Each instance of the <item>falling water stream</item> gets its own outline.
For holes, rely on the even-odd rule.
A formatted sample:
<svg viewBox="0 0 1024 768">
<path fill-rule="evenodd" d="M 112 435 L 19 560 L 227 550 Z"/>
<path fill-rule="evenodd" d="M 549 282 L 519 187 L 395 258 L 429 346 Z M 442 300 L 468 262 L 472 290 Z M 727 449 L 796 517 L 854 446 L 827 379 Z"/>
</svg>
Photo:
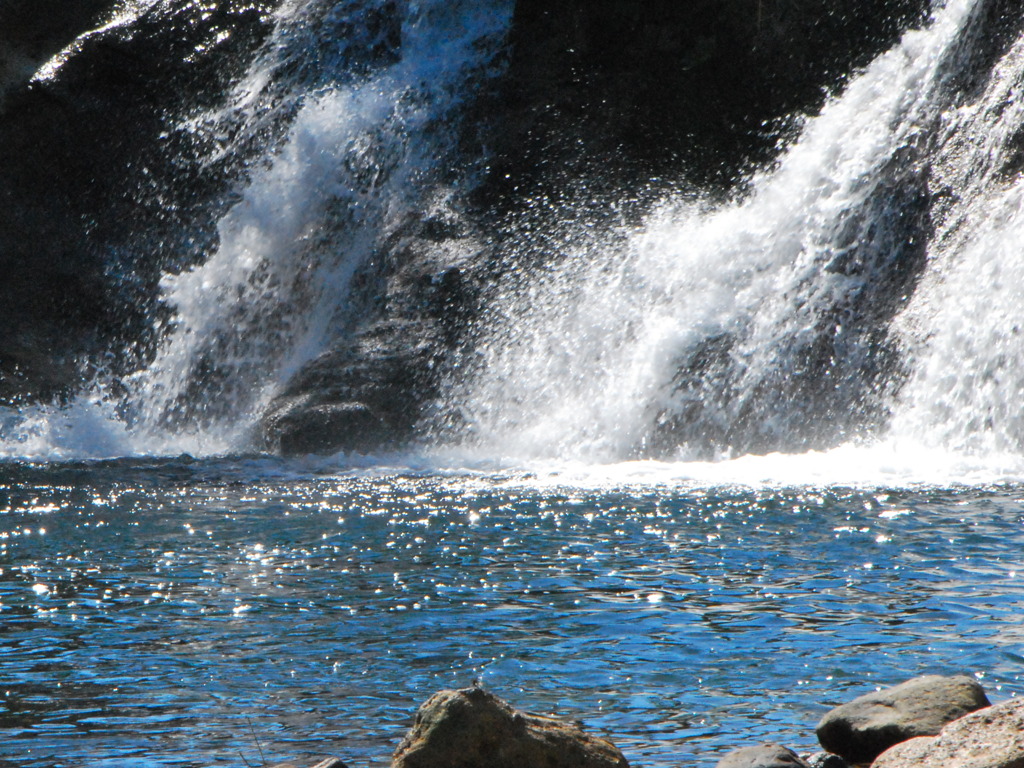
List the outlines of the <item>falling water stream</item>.
<svg viewBox="0 0 1024 768">
<path fill-rule="evenodd" d="M 29 408 L 0 414 L 1 455 L 61 458 L 191 454 L 210 455 L 247 449 L 252 426 L 275 392 L 325 345 L 331 327 L 344 322 L 351 276 L 444 183 L 452 183 L 459 112 L 468 93 L 497 72 L 496 58 L 511 16 L 510 2 L 325 2 L 285 2 L 278 11 L 273 37 L 220 111 L 188 117 L 185 124 L 218 153 L 237 151 L 269 122 L 267 114 L 293 115 L 284 141 L 274 142 L 241 185 L 238 201 L 217 225 L 218 245 L 203 264 L 162 278 L 162 295 L 172 314 L 161 323 L 162 339 L 153 362 L 119 384 L 116 394 L 103 378 L 68 407 Z"/>
</svg>

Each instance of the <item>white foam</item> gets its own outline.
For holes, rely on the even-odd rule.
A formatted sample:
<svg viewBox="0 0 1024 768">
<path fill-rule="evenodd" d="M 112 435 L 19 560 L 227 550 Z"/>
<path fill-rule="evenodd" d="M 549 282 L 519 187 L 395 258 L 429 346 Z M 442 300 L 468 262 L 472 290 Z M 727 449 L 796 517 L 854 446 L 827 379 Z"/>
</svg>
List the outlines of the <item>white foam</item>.
<svg viewBox="0 0 1024 768">
<path fill-rule="evenodd" d="M 865 488 L 901 488 L 979 486 L 1024 482 L 1024 456 L 1014 453 L 972 455 L 926 446 L 904 439 L 891 439 L 871 444 L 845 444 L 829 450 L 726 457 L 708 461 L 662 460 L 634 460 L 599 462 L 504 455 L 482 459 L 478 455 L 455 449 L 430 450 L 413 456 L 359 457 L 336 456 L 317 465 L 320 472 L 334 466 L 357 472 L 377 465 L 389 467 L 390 473 L 405 471 L 484 479 L 488 482 L 518 487 L 603 489 L 630 488 L 695 488 L 740 487 L 758 489 L 836 487 Z"/>
<path fill-rule="evenodd" d="M 942 223 L 930 250 L 930 268 L 896 327 L 903 335 L 914 375 L 901 394 L 892 425 L 892 433 L 935 446 L 983 456 L 1024 453 L 1024 191 L 1024 182 L 1018 170 L 1004 171 L 1004 165 L 1018 163 L 1016 136 L 1024 122 L 1024 42 L 1021 38 L 995 67 L 984 96 L 947 114 L 934 167 L 935 189 L 945 189 L 957 202 Z"/>
</svg>

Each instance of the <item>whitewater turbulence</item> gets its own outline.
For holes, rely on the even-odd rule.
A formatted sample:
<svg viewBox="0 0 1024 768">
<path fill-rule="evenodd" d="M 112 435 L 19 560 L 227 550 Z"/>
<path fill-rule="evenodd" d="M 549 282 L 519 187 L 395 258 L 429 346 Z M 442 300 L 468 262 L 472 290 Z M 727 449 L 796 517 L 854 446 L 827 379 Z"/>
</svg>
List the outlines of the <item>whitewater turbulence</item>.
<svg viewBox="0 0 1024 768">
<path fill-rule="evenodd" d="M 475 443 L 492 453 L 527 458 L 562 456 L 590 462 L 650 457 L 706 461 L 745 455 L 835 450 L 837 467 L 862 462 L 891 465 L 913 454 L 934 468 L 936 452 L 1021 450 L 1024 431 L 1018 406 L 1023 379 L 1021 182 L 1019 161 L 1021 44 L 1001 57 L 986 88 L 976 93 L 963 86 L 993 30 L 986 29 L 985 2 L 953 0 L 922 30 L 908 32 L 897 47 L 877 59 L 813 119 L 772 168 L 754 175 L 740 200 L 724 206 L 670 199 L 637 230 L 614 232 L 568 249 L 570 257 L 551 274 L 505 297 L 482 363 L 465 396 Z"/>
<path fill-rule="evenodd" d="M 893 437 L 981 456 L 1016 456 L 1024 452 L 1024 260 L 1024 180 L 1022 176 L 1021 135 L 1024 130 L 1024 39 L 1019 39 L 996 65 L 985 92 L 976 100 L 944 113 L 932 166 L 933 188 L 951 200 L 938 218 L 929 256 L 930 268 L 898 324 L 912 374 L 898 398 L 891 430 Z"/>
</svg>

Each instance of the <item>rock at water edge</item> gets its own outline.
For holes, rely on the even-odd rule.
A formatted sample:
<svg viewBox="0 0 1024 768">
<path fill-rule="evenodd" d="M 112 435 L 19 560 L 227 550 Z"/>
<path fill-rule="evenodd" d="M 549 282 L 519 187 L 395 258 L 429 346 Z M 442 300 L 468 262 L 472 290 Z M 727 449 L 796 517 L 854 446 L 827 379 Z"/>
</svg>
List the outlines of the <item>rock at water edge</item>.
<svg viewBox="0 0 1024 768">
<path fill-rule="evenodd" d="M 899 744 L 886 751 L 873 763 L 872 768 L 1024 768 L 1024 700 L 1012 700 L 965 716 L 945 726 L 936 737 L 920 737 Z"/>
<path fill-rule="evenodd" d="M 717 763 L 716 768 L 809 768 L 809 764 L 791 750 L 779 744 L 766 742 L 760 745 L 751 746 L 737 749 L 728 753 Z"/>
<path fill-rule="evenodd" d="M 971 677 L 929 675 L 916 678 L 890 688 L 864 695 L 827 713 L 817 727 L 817 735 L 823 748 L 856 763 L 869 762 L 893 745 L 917 737 L 935 735 L 948 723 L 990 704 L 981 686 Z"/>
<path fill-rule="evenodd" d="M 269 768 L 349 768 L 340 758 L 330 757 L 319 760 L 314 764 L 308 761 L 302 762 L 297 762 L 291 761 L 275 764 Z"/>
<path fill-rule="evenodd" d="M 580 727 L 552 718 L 522 713 L 480 687 L 458 690 L 444 690 L 437 693 L 421 706 L 416 715 L 415 723 L 394 754 L 392 768 L 628 768 L 628 763 L 620 751 L 608 741 L 585 733 Z"/>
<path fill-rule="evenodd" d="M 805 760 L 810 768 L 851 768 L 850 764 L 841 756 L 828 752 L 820 751 L 812 754 L 803 756 Z"/>
</svg>

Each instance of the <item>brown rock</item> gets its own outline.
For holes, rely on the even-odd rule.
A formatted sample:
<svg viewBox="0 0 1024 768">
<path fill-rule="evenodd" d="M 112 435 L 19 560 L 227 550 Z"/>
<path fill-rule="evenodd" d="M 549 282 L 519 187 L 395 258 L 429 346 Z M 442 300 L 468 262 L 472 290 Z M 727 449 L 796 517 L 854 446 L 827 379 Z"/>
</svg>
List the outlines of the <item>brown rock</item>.
<svg viewBox="0 0 1024 768">
<path fill-rule="evenodd" d="M 580 727 L 556 719 L 522 713 L 480 687 L 457 690 L 443 690 L 433 696 L 419 708 L 413 727 L 394 753 L 392 768 L 628 768 L 628 763 L 620 751 L 608 741 L 585 733 Z"/>
<path fill-rule="evenodd" d="M 776 743 L 764 743 L 760 745 L 741 748 L 729 752 L 717 763 L 716 768 L 809 768 L 809 764 L 791 750 Z"/>
<path fill-rule="evenodd" d="M 946 724 L 978 709 L 989 706 L 989 702 L 979 684 L 972 678 L 965 676 L 948 677 L 931 675 L 915 678 L 899 685 L 862 696 L 827 713 L 817 727 L 817 734 L 822 747 L 855 763 L 869 762 L 893 745 L 921 736 L 934 736 Z"/>
<path fill-rule="evenodd" d="M 872 768 L 1024 768 L 1024 700 L 1012 700 L 965 716 L 945 726 L 937 737 L 920 737 L 899 744 L 886 751 L 873 763 Z"/>
</svg>

